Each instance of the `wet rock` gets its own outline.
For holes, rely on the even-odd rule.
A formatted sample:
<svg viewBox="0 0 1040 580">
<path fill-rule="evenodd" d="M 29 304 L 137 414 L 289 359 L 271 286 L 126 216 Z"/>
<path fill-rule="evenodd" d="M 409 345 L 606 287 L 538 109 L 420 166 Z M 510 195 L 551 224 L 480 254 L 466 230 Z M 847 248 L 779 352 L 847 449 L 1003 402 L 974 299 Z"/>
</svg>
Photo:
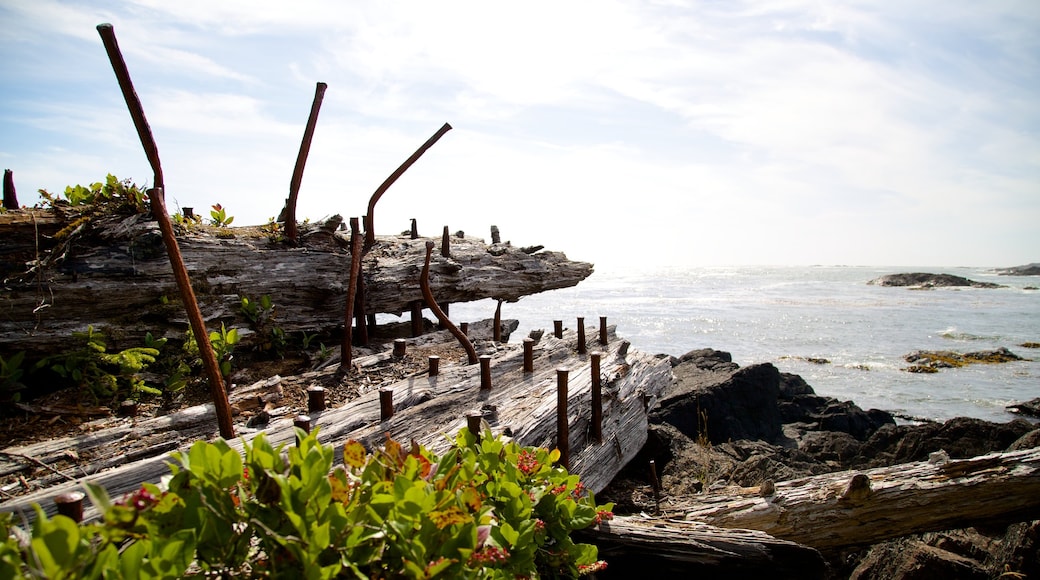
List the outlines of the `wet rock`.
<svg viewBox="0 0 1040 580">
<path fill-rule="evenodd" d="M 1033 578 L 1040 574 L 1040 544 L 1038 540 L 1040 521 L 1026 521 L 1008 526 L 989 529 L 980 527 L 925 534 L 886 542 L 876 545 L 869 550 L 850 574 L 849 578 Z"/>
<path fill-rule="evenodd" d="M 920 425 L 890 425 L 881 428 L 868 439 L 861 449 L 860 456 L 861 464 L 871 467 L 877 467 L 909 462 L 927 460 L 929 454 L 941 450 L 945 451 L 953 458 L 968 458 L 1006 449 L 1025 434 L 1033 430 L 1033 426 L 1022 418 L 1006 423 L 994 423 L 978 419 L 960 417 L 941 423 L 927 423 Z"/>
<path fill-rule="evenodd" d="M 1032 263 L 1025 265 L 998 269 L 994 271 L 999 275 L 1024 276 L 1040 276 L 1040 263 Z"/>
<path fill-rule="evenodd" d="M 1035 398 L 1035 399 L 1025 402 L 1013 404 L 1006 407 L 1009 412 L 1020 414 L 1033 417 L 1040 417 L 1040 398 Z"/>
<path fill-rule="evenodd" d="M 913 539 L 898 540 L 873 547 L 850 575 L 850 580 L 885 578 L 898 578 L 902 580 L 920 580 L 940 578 L 948 580 L 982 580 L 990 577 L 981 566 L 973 560 L 930 546 L 919 540 Z"/>
<path fill-rule="evenodd" d="M 704 366 L 730 368 L 717 358 L 693 357 L 676 365 L 673 370 L 675 378 L 672 385 L 662 393 L 659 407 L 649 414 L 652 423 L 669 423 L 694 440 L 705 436 L 712 444 L 741 439 L 756 439 L 774 442 L 782 437 L 782 420 L 778 407 L 780 372 L 771 364 L 765 363 L 729 371 L 706 370 Z"/>
<path fill-rule="evenodd" d="M 974 281 L 963 277 L 947 274 L 919 273 L 899 273 L 882 276 L 867 283 L 871 285 L 903 287 L 917 287 L 924 288 L 947 287 L 1000 288 L 1005 286 L 993 283 Z"/>
</svg>

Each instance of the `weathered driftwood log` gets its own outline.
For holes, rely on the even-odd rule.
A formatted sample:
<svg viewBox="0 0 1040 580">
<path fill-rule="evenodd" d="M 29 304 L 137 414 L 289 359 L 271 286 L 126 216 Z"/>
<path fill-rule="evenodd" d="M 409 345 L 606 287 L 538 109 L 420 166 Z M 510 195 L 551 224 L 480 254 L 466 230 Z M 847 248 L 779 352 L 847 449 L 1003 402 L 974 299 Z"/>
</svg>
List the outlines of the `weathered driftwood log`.
<svg viewBox="0 0 1040 580">
<path fill-rule="evenodd" d="M 827 577 L 827 566 L 821 554 L 813 548 L 775 538 L 761 531 L 726 529 L 694 522 L 632 516 L 621 517 L 578 533 L 577 537 L 582 541 L 596 544 L 601 558 L 608 560 L 610 577 L 629 578 L 644 576 L 650 571 L 655 578 L 727 577 L 742 578 L 792 578 L 807 579 Z"/>
<path fill-rule="evenodd" d="M 912 463 L 858 472 L 843 472 L 810 477 L 774 484 L 772 494 L 758 487 L 708 493 L 689 508 L 686 519 L 723 527 L 761 530 L 773 536 L 814 547 L 824 552 L 876 543 L 888 539 L 917 533 L 996 523 L 1006 524 L 1040 517 L 1040 448 L 986 455 L 970 459 Z"/>
<path fill-rule="evenodd" d="M 84 331 L 90 324 L 107 335 L 110 348 L 141 346 L 144 333 L 180 339 L 188 327 L 156 224 L 145 215 L 95 217 L 90 226 L 91 234 L 57 242 L 52 236 L 71 219 L 53 211 L 17 210 L 0 214 L 0 269 L 5 281 L 0 293 L 0 355 L 25 350 L 30 356 L 51 354 L 69 348 L 73 331 Z M 240 296 L 255 298 L 268 294 L 276 307 L 276 324 L 286 332 L 333 332 L 342 329 L 350 265 L 348 236 L 338 231 L 339 216 L 301 231 L 299 248 L 269 239 L 256 228 L 216 228 L 200 225 L 178 235 L 179 244 L 201 308 L 210 326 L 249 327 L 240 310 Z M 449 303 L 492 298 L 510 301 L 542 291 L 573 286 L 592 273 L 592 264 L 568 260 L 561 252 L 528 253 L 507 245 L 488 245 L 475 238 L 451 238 L 451 257 L 435 256 L 431 268 L 431 288 L 438 301 Z M 407 312 L 414 301 L 423 299 L 418 281 L 425 252 L 425 239 L 387 236 L 378 238 L 362 262 L 366 314 Z"/>
<path fill-rule="evenodd" d="M 401 441 L 415 440 L 441 451 L 448 443 L 444 435 L 452 435 L 466 424 L 466 412 L 480 412 L 489 428 L 497 434 L 506 434 L 525 445 L 555 446 L 556 404 L 556 367 L 567 366 L 571 371 L 569 407 L 571 471 L 580 474 L 588 487 L 598 492 L 643 448 L 647 435 L 646 409 L 671 379 L 671 367 L 667 359 L 628 349 L 628 343 L 611 333 L 608 345 L 601 345 L 603 388 L 603 445 L 591 440 L 589 426 L 591 392 L 590 357 L 576 353 L 576 334 L 568 331 L 562 339 L 546 337 L 535 347 L 534 372 L 524 373 L 522 346 L 514 344 L 497 345 L 492 364 L 492 390 L 480 390 L 480 372 L 477 365 L 443 366 L 437 376 L 416 375 L 392 385 L 394 416 L 381 422 L 378 389 L 370 390 L 343 406 L 312 415 L 313 425 L 320 427 L 319 440 L 337 446 L 337 457 L 342 451 L 341 443 L 355 438 L 373 449 L 384 442 L 386 433 Z M 79 476 L 37 493 L 0 502 L 0 511 L 18 511 L 31 516 L 31 502 L 53 511 L 52 496 L 82 488 L 82 481 L 91 480 L 105 487 L 114 498 L 134 489 L 143 481 L 156 481 L 168 471 L 165 456 L 154 456 L 85 477 Z M 272 421 L 264 430 L 270 442 L 292 444 L 294 437 L 291 417 Z M 255 430 L 236 424 L 236 431 L 247 440 Z M 241 450 L 241 438 L 227 443 Z M 210 421 L 210 438 L 217 432 Z"/>
</svg>

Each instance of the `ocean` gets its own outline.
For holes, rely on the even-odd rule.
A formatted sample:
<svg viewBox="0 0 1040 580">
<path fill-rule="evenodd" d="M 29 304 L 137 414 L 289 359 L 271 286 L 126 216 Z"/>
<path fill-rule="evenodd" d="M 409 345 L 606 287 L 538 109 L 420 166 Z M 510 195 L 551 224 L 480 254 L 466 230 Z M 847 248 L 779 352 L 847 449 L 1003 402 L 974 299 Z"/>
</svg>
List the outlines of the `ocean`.
<svg viewBox="0 0 1040 580">
<path fill-rule="evenodd" d="M 1026 288 L 1040 286 L 1039 277 L 999 276 L 987 268 L 813 266 L 809 267 L 711 267 L 635 272 L 598 271 L 573 288 L 545 292 L 502 305 L 502 318 L 519 320 L 520 326 L 509 340 L 519 341 L 535 328 L 552 332 L 553 320 L 563 320 L 566 328 L 575 328 L 578 317 L 584 317 L 586 326 L 598 329 L 600 315 L 639 351 L 679 356 L 694 349 L 709 348 L 730 352 L 740 366 L 770 362 L 781 371 L 801 375 L 819 395 L 851 400 L 864 409 L 879 408 L 902 416 L 942 420 L 963 415 L 1001 422 L 1015 418 L 1004 407 L 1040 396 L 1040 350 L 1019 346 L 1027 342 L 1040 342 L 1040 291 Z M 1030 360 L 1000 364 L 977 364 L 926 374 L 908 373 L 903 356 L 916 350 L 980 351 L 1002 347 Z M 867 285 L 870 280 L 896 272 L 946 273 L 1008 286 L 1000 289 L 962 288 L 913 289 Z M 493 317 L 494 300 L 451 305 L 450 315 L 455 322 Z"/>
</svg>

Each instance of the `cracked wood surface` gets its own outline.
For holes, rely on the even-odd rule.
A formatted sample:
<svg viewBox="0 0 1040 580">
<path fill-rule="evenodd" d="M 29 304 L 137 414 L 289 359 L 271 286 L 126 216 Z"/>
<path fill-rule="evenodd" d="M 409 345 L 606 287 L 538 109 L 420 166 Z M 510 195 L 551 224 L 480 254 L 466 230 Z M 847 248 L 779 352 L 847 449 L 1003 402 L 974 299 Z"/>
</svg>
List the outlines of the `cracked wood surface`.
<svg viewBox="0 0 1040 580">
<path fill-rule="evenodd" d="M 90 234 L 59 242 L 53 235 L 67 222 L 44 210 L 16 210 L 0 214 L 0 272 L 5 280 L 0 290 L 0 355 L 24 350 L 31 359 L 79 346 L 70 336 L 92 325 L 105 333 L 111 349 L 141 346 L 145 333 L 182 340 L 188 325 L 156 223 L 143 214 L 126 217 L 108 216 L 92 220 Z M 257 228 L 217 228 L 199 225 L 177 235 L 179 244 L 204 316 L 210 328 L 250 326 L 240 313 L 240 297 L 270 296 L 277 310 L 276 324 L 286 332 L 340 332 L 349 278 L 350 257 L 347 233 L 338 231 L 341 218 L 336 216 L 323 223 L 302 227 L 298 248 L 270 240 Z M 592 264 L 568 260 L 563 253 L 517 248 L 505 243 L 488 245 L 479 239 L 450 237 L 451 257 L 435 256 L 431 264 L 430 287 L 438 303 L 466 302 L 488 298 L 513 302 L 523 296 L 576 285 L 592 273 Z M 363 308 L 367 314 L 408 312 L 416 301 L 422 301 L 419 279 L 427 238 L 404 236 L 378 236 L 375 245 L 365 254 L 362 267 L 366 292 Z"/>
</svg>

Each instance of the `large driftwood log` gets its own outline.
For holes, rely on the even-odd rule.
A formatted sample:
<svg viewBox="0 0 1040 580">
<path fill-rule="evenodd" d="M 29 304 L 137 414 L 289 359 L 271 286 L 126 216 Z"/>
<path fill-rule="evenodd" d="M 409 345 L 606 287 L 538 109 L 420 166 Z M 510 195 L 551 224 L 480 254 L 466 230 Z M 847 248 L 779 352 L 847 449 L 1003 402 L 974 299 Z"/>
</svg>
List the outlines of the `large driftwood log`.
<svg viewBox="0 0 1040 580">
<path fill-rule="evenodd" d="M 630 516 L 616 518 L 597 527 L 578 532 L 577 539 L 598 545 L 600 557 L 608 561 L 610 577 L 627 578 L 640 577 L 652 570 L 655 577 L 678 578 L 708 577 L 765 578 L 789 578 L 810 579 L 827 577 L 827 566 L 821 554 L 813 548 L 775 538 L 761 531 L 728 529 L 693 522 Z"/>
<path fill-rule="evenodd" d="M 858 472 L 843 472 L 809 477 L 775 484 L 772 492 L 758 488 L 743 488 L 706 494 L 688 509 L 686 519 L 722 527 L 760 530 L 774 536 L 814 547 L 825 552 L 870 544 L 910 534 L 995 523 L 1005 524 L 1040 517 L 1040 447 L 1016 452 L 990 454 L 970 459 L 912 463 Z"/>
<path fill-rule="evenodd" d="M 534 347 L 534 373 L 523 373 L 522 346 L 514 344 L 500 345 L 492 360 L 492 390 L 482 390 L 479 365 L 448 365 L 436 376 L 413 376 L 392 385 L 395 413 L 389 420 L 381 420 L 379 390 L 371 390 L 339 408 L 327 410 L 312 416 L 313 424 L 320 427 L 319 440 L 337 447 L 337 461 L 341 461 L 342 443 L 349 439 L 360 440 L 372 449 L 384 443 L 386 433 L 401 441 L 415 440 L 441 451 L 448 444 L 445 435 L 452 435 L 466 424 L 466 412 L 480 412 L 489 428 L 497 434 L 508 434 L 524 445 L 556 446 L 556 368 L 563 366 L 570 368 L 569 401 L 570 446 L 572 471 L 581 474 L 586 485 L 595 491 L 602 489 L 641 449 L 647 437 L 646 409 L 671 379 L 671 367 L 667 359 L 628 349 L 628 342 L 618 338 L 611 328 L 608 344 L 601 347 L 601 376 L 603 380 L 603 445 L 590 440 L 589 433 L 591 371 L 589 354 L 576 354 L 576 333 L 568 332 L 560 339 L 548 336 Z M 134 489 L 143 481 L 155 481 L 168 472 L 166 456 L 153 456 L 105 471 L 59 483 L 46 490 L 0 502 L 0 510 L 31 514 L 30 505 L 36 503 L 53 512 L 52 498 L 60 493 L 80 489 L 84 480 L 91 480 L 105 487 L 114 498 Z M 293 444 L 292 417 L 273 421 L 263 430 L 273 444 Z M 238 424 L 235 430 L 246 440 L 257 431 Z M 227 442 L 234 448 L 242 449 L 242 439 Z M 215 425 L 210 423 L 209 437 L 216 435 Z"/>
<path fill-rule="evenodd" d="M 0 214 L 0 272 L 5 280 L 0 293 L 0 355 L 25 350 L 31 357 L 57 353 L 73 345 L 71 334 L 92 325 L 106 334 L 111 349 L 141 345 L 145 332 L 181 340 L 188 326 L 156 223 L 146 215 L 94 217 L 88 232 L 59 242 L 53 235 L 72 219 L 54 211 L 18 210 Z M 342 220 L 337 216 L 321 224 L 302 229 L 298 248 L 271 240 L 256 228 L 215 228 L 200 225 L 178 235 L 179 244 L 201 308 L 210 326 L 249 326 L 239 311 L 240 297 L 270 296 L 277 310 L 276 324 L 286 332 L 341 332 L 350 265 L 349 244 L 338 226 Z M 510 301 L 538 292 L 573 286 L 592 273 L 592 264 L 572 261 L 557 252 L 529 253 L 506 244 L 487 245 L 480 239 L 452 237 L 449 258 L 438 254 L 431 265 L 431 290 L 440 303 L 464 302 L 488 298 Z M 418 280 L 425 253 L 425 239 L 412 239 L 408 236 L 380 236 L 362 260 L 365 293 L 363 309 L 366 314 L 407 312 L 422 296 Z"/>
</svg>

